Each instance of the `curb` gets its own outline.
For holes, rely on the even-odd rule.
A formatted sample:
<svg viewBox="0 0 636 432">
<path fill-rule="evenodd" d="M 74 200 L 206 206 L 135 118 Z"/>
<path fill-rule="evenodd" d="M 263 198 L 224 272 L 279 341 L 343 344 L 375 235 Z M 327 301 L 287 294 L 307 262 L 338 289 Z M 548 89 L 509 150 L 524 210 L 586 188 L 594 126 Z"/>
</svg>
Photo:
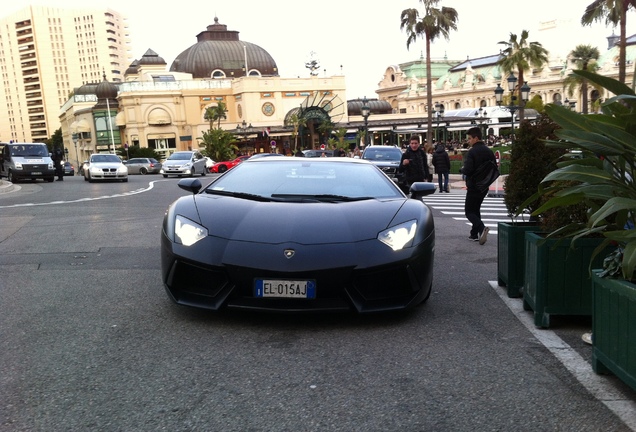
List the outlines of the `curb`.
<svg viewBox="0 0 636 432">
<path fill-rule="evenodd" d="M 0 179 L 0 194 L 7 193 L 14 191 L 15 187 L 14 187 L 13 183 L 6 181 Z"/>
</svg>

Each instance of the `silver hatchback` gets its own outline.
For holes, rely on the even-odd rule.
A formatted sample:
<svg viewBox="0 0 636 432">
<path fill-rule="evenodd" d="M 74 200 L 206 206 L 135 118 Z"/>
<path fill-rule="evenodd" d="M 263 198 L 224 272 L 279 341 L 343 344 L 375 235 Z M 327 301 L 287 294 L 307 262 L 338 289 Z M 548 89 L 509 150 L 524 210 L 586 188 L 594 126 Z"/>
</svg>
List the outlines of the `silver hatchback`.
<svg viewBox="0 0 636 432">
<path fill-rule="evenodd" d="M 128 161 L 124 162 L 128 169 L 128 174 L 139 174 L 143 175 L 148 174 L 157 174 L 161 171 L 162 164 L 153 158 L 133 158 Z"/>
<path fill-rule="evenodd" d="M 162 167 L 160 171 L 164 178 L 169 175 L 186 176 L 192 176 L 196 174 L 206 175 L 207 171 L 206 164 L 206 160 L 200 152 L 196 151 L 180 151 L 172 154 L 162 163 Z"/>
</svg>

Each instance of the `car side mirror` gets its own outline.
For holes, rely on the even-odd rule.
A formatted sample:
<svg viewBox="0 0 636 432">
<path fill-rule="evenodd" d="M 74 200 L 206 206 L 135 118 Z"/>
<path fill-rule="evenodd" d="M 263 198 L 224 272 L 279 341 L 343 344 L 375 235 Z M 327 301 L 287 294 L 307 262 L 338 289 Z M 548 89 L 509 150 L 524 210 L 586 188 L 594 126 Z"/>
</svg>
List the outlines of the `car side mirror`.
<svg viewBox="0 0 636 432">
<path fill-rule="evenodd" d="M 194 194 L 198 193 L 202 186 L 201 182 L 197 179 L 190 178 L 186 178 L 179 181 L 178 184 L 179 187 Z"/>
<path fill-rule="evenodd" d="M 410 187 L 410 198 L 415 199 L 421 200 L 425 196 L 429 195 L 434 194 L 436 190 L 436 186 L 434 183 L 422 182 L 414 182 Z"/>
</svg>

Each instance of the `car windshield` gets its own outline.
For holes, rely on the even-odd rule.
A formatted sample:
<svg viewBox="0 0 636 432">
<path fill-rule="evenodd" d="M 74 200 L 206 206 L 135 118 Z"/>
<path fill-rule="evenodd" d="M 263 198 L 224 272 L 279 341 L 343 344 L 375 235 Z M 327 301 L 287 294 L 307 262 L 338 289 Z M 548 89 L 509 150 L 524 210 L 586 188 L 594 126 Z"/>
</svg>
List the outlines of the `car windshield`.
<svg viewBox="0 0 636 432">
<path fill-rule="evenodd" d="M 11 156 L 29 157 L 27 156 L 34 157 L 43 157 L 48 156 L 48 152 L 47 148 L 43 145 L 19 145 L 11 147 Z"/>
<path fill-rule="evenodd" d="M 177 152 L 169 156 L 167 160 L 190 160 L 192 156 L 192 154 L 187 152 Z"/>
<path fill-rule="evenodd" d="M 117 163 L 122 162 L 121 161 L 118 156 L 110 154 L 103 154 L 98 155 L 92 155 L 91 157 L 91 161 L 95 163 L 96 162 L 108 162 L 110 163 L 115 162 Z"/>
<path fill-rule="evenodd" d="M 402 156 L 402 152 L 397 148 L 385 148 L 379 149 L 369 148 L 365 150 L 362 158 L 373 161 L 400 161 Z"/>
<path fill-rule="evenodd" d="M 209 185 L 203 192 L 209 193 L 238 196 L 245 198 L 263 198 L 286 201 L 291 200 L 345 201 L 359 199 L 388 198 L 405 198 L 399 188 L 374 165 L 360 162 L 332 162 L 326 158 L 312 161 L 302 159 L 278 160 L 271 158 L 262 158 L 240 164 Z"/>
</svg>

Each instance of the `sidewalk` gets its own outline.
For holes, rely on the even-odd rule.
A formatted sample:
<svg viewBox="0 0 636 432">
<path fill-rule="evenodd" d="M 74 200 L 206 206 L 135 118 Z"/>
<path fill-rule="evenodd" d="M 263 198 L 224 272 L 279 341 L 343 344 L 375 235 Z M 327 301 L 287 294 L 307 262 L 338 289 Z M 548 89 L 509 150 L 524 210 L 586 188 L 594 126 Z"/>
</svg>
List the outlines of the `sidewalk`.
<svg viewBox="0 0 636 432">
<path fill-rule="evenodd" d="M 488 196 L 491 197 L 503 197 L 504 193 L 503 186 L 505 182 L 506 175 L 502 175 L 490 186 Z M 449 178 L 449 182 L 451 189 L 461 189 L 465 190 L 465 183 L 462 179 L 462 174 L 450 174 Z M 434 175 L 434 183 L 438 184 L 437 183 L 437 177 L 438 176 Z"/>
<path fill-rule="evenodd" d="M 0 179 L 0 194 L 10 192 L 14 190 L 14 185 L 11 183 L 7 181 Z"/>
</svg>

